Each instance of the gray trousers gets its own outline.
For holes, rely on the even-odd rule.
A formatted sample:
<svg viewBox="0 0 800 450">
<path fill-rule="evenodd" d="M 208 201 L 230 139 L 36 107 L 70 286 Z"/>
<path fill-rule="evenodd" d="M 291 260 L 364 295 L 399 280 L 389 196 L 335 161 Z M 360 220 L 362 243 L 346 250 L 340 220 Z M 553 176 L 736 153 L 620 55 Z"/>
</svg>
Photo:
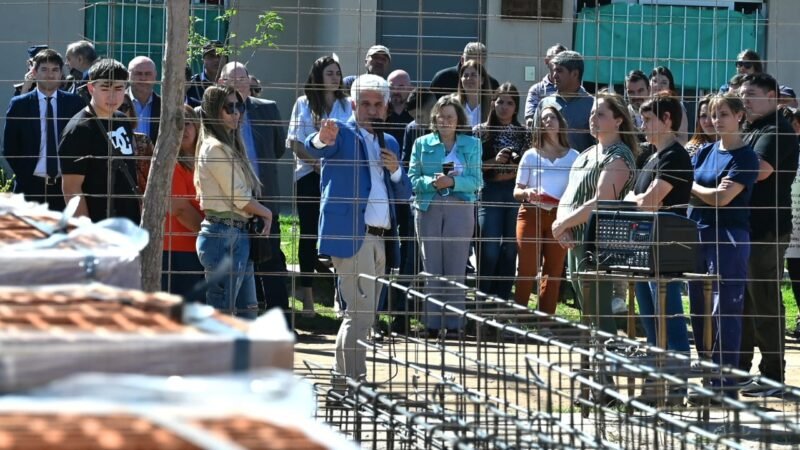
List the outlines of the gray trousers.
<svg viewBox="0 0 800 450">
<path fill-rule="evenodd" d="M 366 376 L 366 348 L 358 344 L 358 340 L 365 341 L 375 318 L 376 307 L 381 285 L 371 280 L 359 277 L 359 273 L 383 277 L 386 260 L 384 243 L 382 238 L 367 233 L 359 250 L 353 257 L 347 258 L 331 257 L 339 280 L 339 288 L 342 296 L 347 305 L 342 323 L 338 332 L 336 340 L 335 363 L 334 371 L 356 380 L 363 380 Z"/>
<path fill-rule="evenodd" d="M 427 211 L 416 211 L 415 224 L 420 245 L 422 262 L 425 271 L 434 275 L 443 276 L 453 281 L 463 284 L 475 222 L 475 207 L 473 203 L 466 202 L 451 195 L 444 197 L 436 195 Z M 460 330 L 463 326 L 463 319 L 455 313 L 443 314 L 442 307 L 425 301 L 422 320 L 427 329 L 439 329 Z M 426 294 L 438 300 L 463 310 L 465 306 L 465 291 L 446 282 L 428 279 L 426 283 Z"/>
</svg>

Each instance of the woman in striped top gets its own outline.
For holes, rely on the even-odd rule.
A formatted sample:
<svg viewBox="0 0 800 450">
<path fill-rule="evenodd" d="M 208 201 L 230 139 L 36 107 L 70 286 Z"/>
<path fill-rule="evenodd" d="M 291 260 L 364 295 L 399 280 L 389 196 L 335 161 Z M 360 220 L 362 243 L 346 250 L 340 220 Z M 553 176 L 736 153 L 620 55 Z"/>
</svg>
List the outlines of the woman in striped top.
<svg viewBox="0 0 800 450">
<path fill-rule="evenodd" d="M 621 96 L 601 90 L 597 95 L 590 117 L 590 131 L 599 143 L 580 154 L 571 168 L 569 184 L 560 200 L 556 219 L 552 226 L 553 235 L 563 247 L 569 248 L 568 257 L 568 268 L 577 300 L 585 316 L 593 318 L 599 313 L 599 323 L 593 324 L 601 330 L 616 334 L 616 325 L 611 312 L 612 283 L 607 281 L 597 282 L 590 292 L 583 292 L 581 281 L 575 274 L 585 268 L 584 228 L 598 200 L 621 200 L 633 186 L 635 171 L 635 157 L 638 152 L 637 132 Z M 594 294 L 596 288 L 599 295 Z"/>
</svg>

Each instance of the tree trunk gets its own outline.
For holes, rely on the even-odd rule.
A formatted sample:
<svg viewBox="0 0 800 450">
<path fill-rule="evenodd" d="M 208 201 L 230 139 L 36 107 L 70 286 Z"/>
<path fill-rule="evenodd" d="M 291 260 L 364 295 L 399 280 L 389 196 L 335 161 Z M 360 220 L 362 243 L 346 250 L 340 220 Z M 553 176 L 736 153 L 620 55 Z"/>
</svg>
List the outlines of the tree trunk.
<svg viewBox="0 0 800 450">
<path fill-rule="evenodd" d="M 167 23 L 166 28 L 166 46 L 163 62 L 161 124 L 152 159 L 145 193 L 141 226 L 150 233 L 149 243 L 142 253 L 142 284 L 145 291 L 160 291 L 164 223 L 171 191 L 173 173 L 183 134 L 184 124 L 183 106 L 185 98 L 185 71 L 187 56 L 189 16 L 189 0 L 170 0 L 165 2 Z"/>
</svg>

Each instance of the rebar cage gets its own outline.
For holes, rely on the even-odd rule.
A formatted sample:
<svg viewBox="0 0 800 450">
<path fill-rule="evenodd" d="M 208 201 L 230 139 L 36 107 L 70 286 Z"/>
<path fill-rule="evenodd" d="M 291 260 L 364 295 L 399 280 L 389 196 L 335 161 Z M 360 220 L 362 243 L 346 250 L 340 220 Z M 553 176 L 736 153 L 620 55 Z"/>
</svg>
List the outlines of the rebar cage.
<svg viewBox="0 0 800 450">
<path fill-rule="evenodd" d="M 410 287 L 423 280 L 402 283 L 388 278 L 373 279 L 393 292 L 403 292 L 412 319 L 402 331 L 358 342 L 368 351 L 368 378 L 361 380 L 348 379 L 347 390 L 332 389 L 330 369 L 306 360 L 305 365 L 319 395 L 319 418 L 360 442 L 366 449 L 447 449 L 676 448 L 715 448 L 756 449 L 800 448 L 800 389 L 763 379 L 757 381 L 783 388 L 783 398 L 737 399 L 729 392 L 712 386 L 715 377 L 747 378 L 744 372 L 667 351 L 624 336 L 613 336 L 572 320 L 546 315 L 450 281 L 451 287 L 468 292 L 468 308 L 459 309 Z M 442 313 L 461 317 L 465 325 L 461 333 L 443 333 L 428 336 L 412 325 L 426 301 L 442 307 Z"/>
</svg>

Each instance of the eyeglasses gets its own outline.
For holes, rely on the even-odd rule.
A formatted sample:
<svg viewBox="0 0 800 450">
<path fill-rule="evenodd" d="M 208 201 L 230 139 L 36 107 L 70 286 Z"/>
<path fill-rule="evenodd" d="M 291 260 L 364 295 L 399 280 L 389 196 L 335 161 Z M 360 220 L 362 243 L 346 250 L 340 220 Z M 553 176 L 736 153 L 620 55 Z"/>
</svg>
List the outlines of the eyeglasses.
<svg viewBox="0 0 800 450">
<path fill-rule="evenodd" d="M 244 103 L 236 102 L 232 102 L 230 103 L 226 103 L 223 107 L 223 109 L 227 114 L 232 115 L 237 112 L 242 115 L 245 111 L 245 107 Z"/>
<path fill-rule="evenodd" d="M 750 70 L 753 66 L 753 63 L 748 61 L 737 61 L 735 64 L 737 68 L 740 67 Z"/>
</svg>

